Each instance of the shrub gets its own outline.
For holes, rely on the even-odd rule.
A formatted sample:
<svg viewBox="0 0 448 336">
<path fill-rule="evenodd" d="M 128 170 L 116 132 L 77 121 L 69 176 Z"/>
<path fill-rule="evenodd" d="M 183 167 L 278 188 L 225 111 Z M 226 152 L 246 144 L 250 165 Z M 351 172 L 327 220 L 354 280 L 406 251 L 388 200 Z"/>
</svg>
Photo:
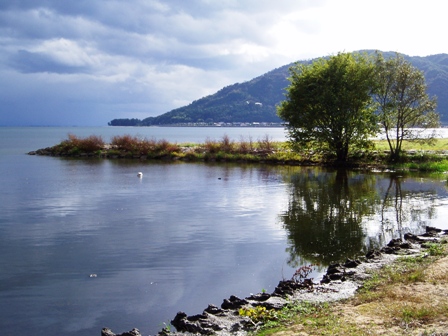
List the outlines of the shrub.
<svg viewBox="0 0 448 336">
<path fill-rule="evenodd" d="M 231 153 L 233 150 L 233 143 L 230 139 L 226 133 L 222 138 L 221 141 L 220 146 L 220 150 L 225 152 L 227 153 Z"/>
<path fill-rule="evenodd" d="M 171 143 L 164 139 L 160 140 L 155 144 L 155 151 L 157 152 L 161 152 L 170 153 L 178 152 L 181 150 L 179 145 Z"/>
<path fill-rule="evenodd" d="M 124 135 L 120 136 L 116 136 L 112 137 L 112 139 L 111 144 L 119 149 L 129 151 L 133 151 L 138 150 L 140 146 L 139 144 L 141 141 L 138 137 L 129 135 Z"/>
<path fill-rule="evenodd" d="M 216 153 L 220 151 L 221 147 L 219 143 L 209 138 L 207 138 L 204 144 L 205 150 L 207 152 L 211 154 L 212 154 Z"/>
<path fill-rule="evenodd" d="M 239 309 L 239 315 L 242 316 L 246 316 L 250 318 L 251 320 L 255 322 L 271 320 L 277 318 L 276 313 L 274 309 L 269 309 L 269 311 L 266 307 L 262 306 L 255 306 L 257 307 L 249 308 L 243 308 Z"/>
<path fill-rule="evenodd" d="M 103 149 L 105 144 L 101 136 L 98 136 L 92 135 L 88 137 L 80 140 L 79 147 L 80 150 L 86 152 L 94 152 Z"/>
<path fill-rule="evenodd" d="M 61 142 L 61 143 L 58 147 L 58 149 L 64 152 L 67 152 L 71 154 L 75 154 L 83 152 L 95 152 L 103 149 L 105 144 L 101 136 L 92 135 L 88 137 L 84 138 L 80 138 L 73 134 L 68 134 L 68 139 Z"/>
<path fill-rule="evenodd" d="M 252 139 L 253 138 L 249 137 L 249 141 L 246 141 L 241 135 L 240 141 L 236 150 L 240 153 L 242 153 L 244 154 L 252 152 L 254 149 Z"/>
<path fill-rule="evenodd" d="M 272 151 L 274 148 L 273 143 L 271 139 L 267 133 L 264 137 L 258 140 L 258 146 L 261 151 L 266 151 L 264 152 Z"/>
<path fill-rule="evenodd" d="M 138 136 L 123 135 L 121 136 L 113 136 L 111 144 L 117 147 L 118 149 L 130 152 L 142 154 L 147 154 L 151 152 L 158 151 L 163 151 L 167 147 L 168 141 L 162 140 L 158 142 L 154 139 L 139 138 Z"/>
</svg>

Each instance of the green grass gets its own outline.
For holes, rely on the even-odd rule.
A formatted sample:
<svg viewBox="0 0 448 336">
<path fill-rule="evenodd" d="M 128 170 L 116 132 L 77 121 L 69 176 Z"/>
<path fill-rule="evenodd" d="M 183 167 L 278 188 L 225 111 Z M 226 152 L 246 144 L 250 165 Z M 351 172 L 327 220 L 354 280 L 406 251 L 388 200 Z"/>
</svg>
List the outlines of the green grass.
<svg viewBox="0 0 448 336">
<path fill-rule="evenodd" d="M 441 151 L 448 150 L 448 139 L 435 139 L 433 143 L 430 144 L 413 141 L 404 140 L 402 146 L 402 150 L 409 151 L 409 150 L 422 151 Z M 374 140 L 375 150 L 383 151 L 387 151 L 390 149 L 387 140 Z"/>
<path fill-rule="evenodd" d="M 413 162 L 403 163 L 395 165 L 396 169 L 417 170 L 415 171 L 427 172 L 442 173 L 448 171 L 448 160 L 446 159 L 440 160 L 440 158 L 435 157 L 433 158 L 427 158 L 427 162 Z"/>
</svg>

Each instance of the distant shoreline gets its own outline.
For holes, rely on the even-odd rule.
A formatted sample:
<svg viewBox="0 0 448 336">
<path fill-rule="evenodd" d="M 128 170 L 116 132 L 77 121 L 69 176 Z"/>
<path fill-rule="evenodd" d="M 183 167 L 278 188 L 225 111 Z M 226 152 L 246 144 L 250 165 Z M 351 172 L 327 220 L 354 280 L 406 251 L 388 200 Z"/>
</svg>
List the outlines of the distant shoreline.
<svg viewBox="0 0 448 336">
<path fill-rule="evenodd" d="M 145 126 L 147 125 L 107 125 L 110 127 L 215 127 L 220 128 L 218 127 L 245 128 L 263 128 L 267 127 L 284 128 L 288 126 L 283 123 L 210 123 L 212 124 L 206 123 L 179 123 L 177 124 L 171 124 L 151 125 Z"/>
</svg>

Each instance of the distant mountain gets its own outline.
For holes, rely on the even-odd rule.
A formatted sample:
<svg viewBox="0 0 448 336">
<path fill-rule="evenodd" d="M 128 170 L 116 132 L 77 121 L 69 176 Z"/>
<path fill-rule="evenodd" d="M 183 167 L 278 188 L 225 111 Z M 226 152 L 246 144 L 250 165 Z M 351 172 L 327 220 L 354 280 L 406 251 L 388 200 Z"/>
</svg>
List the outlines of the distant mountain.
<svg viewBox="0 0 448 336">
<path fill-rule="evenodd" d="M 143 120 L 135 119 L 114 119 L 108 124 L 112 126 L 141 126 L 183 124 L 241 123 L 249 123 L 253 122 L 266 123 L 281 123 L 280 119 L 276 114 L 276 107 L 285 97 L 285 89 L 289 84 L 289 68 L 295 64 L 291 63 L 268 72 L 247 82 L 234 84 L 226 87 L 213 94 L 195 101 L 190 104 L 155 117 L 149 117 Z M 417 68 L 423 71 L 428 85 L 428 95 L 437 97 L 438 105 L 437 110 L 441 116 L 441 122 L 448 125 L 448 54 L 439 54 L 423 57 L 414 57 L 402 55 Z M 393 52 L 384 52 L 384 57 L 395 56 Z M 310 63 L 314 60 L 302 61 L 300 63 Z M 373 53 L 373 50 L 366 50 L 361 52 Z"/>
</svg>

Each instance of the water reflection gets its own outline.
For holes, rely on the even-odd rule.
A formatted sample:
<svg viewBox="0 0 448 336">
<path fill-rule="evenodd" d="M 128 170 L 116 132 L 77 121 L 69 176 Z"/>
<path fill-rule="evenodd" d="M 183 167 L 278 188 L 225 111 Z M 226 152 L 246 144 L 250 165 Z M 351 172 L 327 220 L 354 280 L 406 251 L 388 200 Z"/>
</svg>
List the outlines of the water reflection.
<svg viewBox="0 0 448 336">
<path fill-rule="evenodd" d="M 395 173 L 390 173 L 388 180 L 383 180 L 379 188 L 382 198 L 377 211 L 380 225 L 380 230 L 377 237 L 377 245 L 385 245 L 391 237 L 402 238 L 406 232 L 413 231 L 422 231 L 426 225 L 430 225 L 430 221 L 436 217 L 436 209 L 438 196 L 437 185 L 418 177 L 408 177 Z"/>
<path fill-rule="evenodd" d="M 396 175 L 374 174 L 288 166 L 210 163 L 172 163 L 131 160 L 85 160 L 23 156 L 14 160 L 2 160 L 0 166 L 1 203 L 0 222 L 0 312 L 2 316 L 0 327 L 4 334 L 12 334 L 18 324 L 23 332 L 37 336 L 61 333 L 65 335 L 96 334 L 104 325 L 120 331 L 137 327 L 145 334 L 159 332 L 162 322 L 171 320 L 179 309 L 196 315 L 210 303 L 217 304 L 232 294 L 243 297 L 264 288 L 270 292 L 282 277 L 292 275 L 296 266 L 310 262 L 323 264 L 357 255 L 361 251 L 386 241 L 394 235 L 427 225 L 441 226 L 436 217 L 445 211 L 448 197 L 444 182 L 416 177 L 400 177 Z M 143 171 L 143 179 L 137 178 L 137 171 Z M 91 272 L 99 275 L 94 279 L 88 277 Z"/>
<path fill-rule="evenodd" d="M 396 173 L 384 174 L 372 174 L 342 170 L 328 170 L 316 168 L 301 168 L 290 174 L 285 174 L 284 178 L 289 184 L 289 198 L 287 210 L 279 215 L 280 221 L 286 231 L 289 245 L 286 250 L 289 254 L 288 264 L 293 268 L 307 263 L 319 264 L 325 266 L 331 263 L 359 256 L 369 249 L 383 247 L 391 238 L 402 238 L 406 232 L 418 233 L 423 231 L 426 225 L 431 225 L 437 216 L 437 209 L 440 197 L 446 193 L 446 189 L 438 182 L 416 176 L 405 176 Z"/>
<path fill-rule="evenodd" d="M 291 175 L 290 186 L 290 197 L 287 211 L 280 216 L 284 226 L 288 233 L 288 239 L 290 243 L 288 250 L 290 257 L 288 264 L 295 266 L 303 264 L 306 259 L 310 263 L 327 265 L 332 262 L 356 255 L 363 249 L 365 234 L 362 225 L 363 217 L 372 213 L 374 205 L 378 197 L 374 191 L 375 178 L 369 175 L 350 173 L 345 170 L 329 171 L 314 168 Z"/>
</svg>

